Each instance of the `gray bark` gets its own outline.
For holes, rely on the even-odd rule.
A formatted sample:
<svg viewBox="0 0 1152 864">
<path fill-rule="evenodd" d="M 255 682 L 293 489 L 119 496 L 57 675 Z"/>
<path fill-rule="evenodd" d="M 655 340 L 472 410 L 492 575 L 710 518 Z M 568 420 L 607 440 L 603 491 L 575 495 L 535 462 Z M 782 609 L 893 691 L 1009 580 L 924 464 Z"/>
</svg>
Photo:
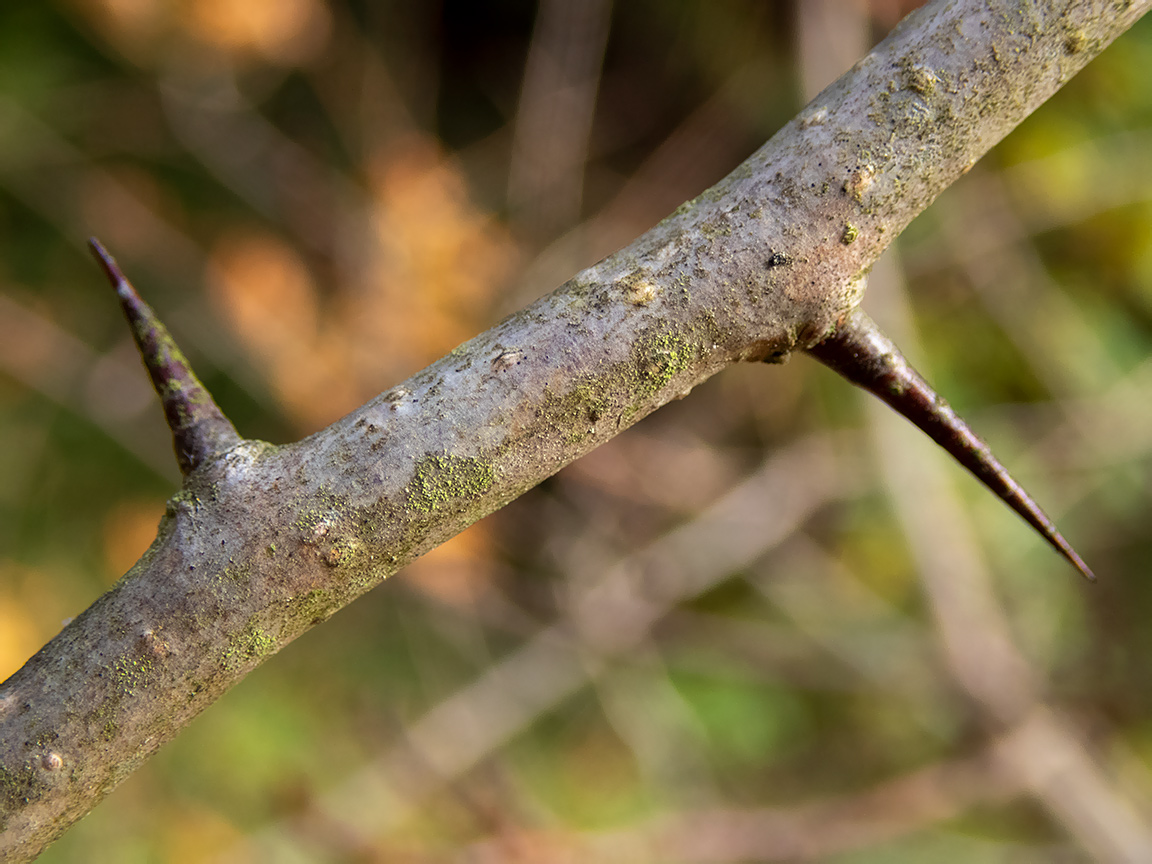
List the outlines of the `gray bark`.
<svg viewBox="0 0 1152 864">
<path fill-rule="evenodd" d="M 817 341 L 860 301 L 868 269 L 892 239 L 947 186 L 1150 7 L 1151 2 L 1014 2 L 934 2 L 912 16 L 734 172 L 631 244 L 333 425 L 291 446 L 244 441 L 194 469 L 170 503 L 153 546 L 122 579 L 0 687 L 0 858 L 29 861 L 208 705 L 281 647 L 415 558 L 725 367 L 739 361 L 779 361 Z"/>
</svg>

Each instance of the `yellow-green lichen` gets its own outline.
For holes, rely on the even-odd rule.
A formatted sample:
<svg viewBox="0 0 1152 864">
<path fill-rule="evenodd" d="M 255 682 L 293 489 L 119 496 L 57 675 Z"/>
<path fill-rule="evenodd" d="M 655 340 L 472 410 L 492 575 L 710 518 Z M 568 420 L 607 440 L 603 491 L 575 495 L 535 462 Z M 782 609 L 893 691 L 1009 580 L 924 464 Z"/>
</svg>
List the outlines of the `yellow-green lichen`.
<svg viewBox="0 0 1152 864">
<path fill-rule="evenodd" d="M 338 515 L 346 510 L 346 502 L 325 486 L 319 489 L 313 499 L 319 501 L 321 506 L 307 506 L 302 508 L 293 523 L 301 533 L 303 542 L 310 545 L 317 543 L 340 521 Z"/>
<path fill-rule="evenodd" d="M 312 589 L 306 593 L 292 598 L 289 607 L 293 615 L 311 625 L 319 623 L 329 617 L 335 609 L 339 607 L 339 600 L 333 597 L 332 592 L 321 589 Z"/>
<path fill-rule="evenodd" d="M 846 223 L 842 232 L 840 240 L 843 245 L 851 245 L 858 237 L 859 232 L 857 227 L 851 223 Z"/>
<path fill-rule="evenodd" d="M 250 562 L 245 561 L 239 564 L 231 563 L 218 573 L 218 578 L 237 584 L 243 584 L 248 581 L 251 573 L 252 566 Z"/>
<path fill-rule="evenodd" d="M 717 216 L 701 224 L 699 228 L 700 233 L 710 240 L 731 235 L 731 226 L 725 218 Z"/>
<path fill-rule="evenodd" d="M 152 664 L 150 660 L 122 655 L 113 665 L 113 671 L 120 694 L 126 696 L 133 696 L 138 689 L 143 689 L 147 684 L 152 672 Z"/>
<path fill-rule="evenodd" d="M 447 453 L 438 455 L 427 455 L 417 463 L 412 479 L 405 488 L 407 503 L 413 509 L 422 513 L 430 513 L 455 501 L 476 499 L 489 490 L 495 481 L 495 472 L 492 465 L 482 460 Z"/>
<path fill-rule="evenodd" d="M 334 567 L 348 564 L 353 558 L 359 547 L 358 543 L 349 537 L 332 543 L 321 555 L 322 560 L 329 566 Z"/>
<path fill-rule="evenodd" d="M 191 386 L 188 381 L 178 378 L 170 378 L 164 384 L 164 392 L 161 398 L 166 395 L 173 396 L 178 396 L 189 405 L 208 405 L 212 403 L 211 395 L 194 381 Z"/>
<path fill-rule="evenodd" d="M 644 377 L 649 392 L 655 392 L 667 385 L 672 379 L 690 366 L 695 354 L 692 344 L 681 336 L 671 333 L 662 333 L 644 340 L 639 346 L 639 358 L 641 372 Z"/>
<path fill-rule="evenodd" d="M 240 633 L 231 638 L 228 646 L 221 655 L 221 665 L 226 669 L 231 670 L 246 662 L 256 659 L 261 659 L 274 653 L 276 649 L 275 639 L 268 632 L 253 624 L 251 624 Z"/>
<path fill-rule="evenodd" d="M 312 533 L 322 526 L 326 524 L 325 512 L 319 508 L 309 507 L 301 510 L 297 518 L 293 523 L 296 528 L 307 535 Z"/>
<path fill-rule="evenodd" d="M 231 560 L 224 568 L 213 575 L 211 582 L 218 594 L 229 602 L 237 602 L 247 599 L 251 594 L 252 563 L 248 561 L 237 563 Z"/>
</svg>

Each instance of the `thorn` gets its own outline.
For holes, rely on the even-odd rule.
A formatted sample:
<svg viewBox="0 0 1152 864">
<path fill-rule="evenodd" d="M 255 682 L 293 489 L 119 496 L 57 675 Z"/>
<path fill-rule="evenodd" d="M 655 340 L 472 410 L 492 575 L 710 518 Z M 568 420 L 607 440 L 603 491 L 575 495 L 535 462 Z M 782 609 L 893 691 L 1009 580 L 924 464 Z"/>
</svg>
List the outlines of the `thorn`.
<svg viewBox="0 0 1152 864">
<path fill-rule="evenodd" d="M 181 472 L 185 477 L 201 464 L 220 454 L 241 440 L 239 435 L 193 372 L 188 362 L 164 326 L 127 280 L 113 258 L 94 237 L 89 239 L 90 249 L 116 291 L 155 389 L 161 400 L 167 422 L 173 434 L 175 452 Z"/>
<path fill-rule="evenodd" d="M 1050 519 L 996 458 L 990 449 L 912 367 L 896 346 L 860 308 L 852 311 L 833 334 L 806 350 L 816 359 L 850 381 L 877 396 L 927 434 L 1029 523 L 1085 577 L 1094 582 L 1094 574 L 1057 529 Z"/>
</svg>

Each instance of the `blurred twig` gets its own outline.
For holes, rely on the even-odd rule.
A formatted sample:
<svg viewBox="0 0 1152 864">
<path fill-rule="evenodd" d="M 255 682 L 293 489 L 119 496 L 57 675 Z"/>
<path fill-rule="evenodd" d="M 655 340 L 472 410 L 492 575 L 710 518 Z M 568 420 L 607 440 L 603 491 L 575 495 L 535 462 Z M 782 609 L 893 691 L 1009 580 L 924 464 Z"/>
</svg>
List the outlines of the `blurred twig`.
<svg viewBox="0 0 1152 864">
<path fill-rule="evenodd" d="M 157 476 L 170 483 L 176 476 L 170 450 L 164 446 L 160 423 L 144 429 L 131 421 L 144 411 L 153 411 L 152 397 L 146 383 L 139 374 L 137 357 L 126 361 L 113 353 L 101 357 L 82 342 L 53 323 L 0 293 L 0 370 L 64 408 L 77 411 Z"/>
<path fill-rule="evenodd" d="M 610 30 L 612 0 L 587 0 L 575 4 L 564 0 L 542 0 L 538 7 L 535 27 L 524 72 L 509 169 L 508 198 L 516 220 L 523 230 L 535 237 L 547 237 L 578 220 L 583 195 L 584 173 L 602 62 Z"/>
<path fill-rule="evenodd" d="M 871 402 L 867 406 L 879 457 L 900 519 L 918 565 L 950 672 L 979 707 L 991 729 L 1017 728 L 1005 757 L 1039 799 L 1090 854 L 1100 861 L 1141 862 L 1152 856 L 1152 831 L 1127 798 L 1114 788 L 1067 722 L 1043 703 L 1044 682 L 1016 645 L 963 510 L 944 473 L 943 465 L 909 436 L 900 419 Z M 916 341 L 903 303 L 899 276 L 891 257 L 873 271 L 873 306 L 882 303 L 884 326 L 906 345 Z"/>
<path fill-rule="evenodd" d="M 833 499 L 854 494 L 850 470 L 836 455 L 840 448 L 830 439 L 819 438 L 799 443 L 765 461 L 761 468 L 691 521 L 612 565 L 589 585 L 574 586 L 567 616 L 529 639 L 509 656 L 493 664 L 473 683 L 444 700 L 408 726 L 406 746 L 381 756 L 375 764 L 340 784 L 316 802 L 327 817 L 355 827 L 381 837 L 410 819 L 431 792 L 466 772 L 540 717 L 646 643 L 651 627 L 675 605 L 708 589 L 785 540 L 816 510 Z M 274 839 L 280 829 L 273 825 L 246 841 L 244 856 L 260 846 L 262 834 Z"/>
</svg>

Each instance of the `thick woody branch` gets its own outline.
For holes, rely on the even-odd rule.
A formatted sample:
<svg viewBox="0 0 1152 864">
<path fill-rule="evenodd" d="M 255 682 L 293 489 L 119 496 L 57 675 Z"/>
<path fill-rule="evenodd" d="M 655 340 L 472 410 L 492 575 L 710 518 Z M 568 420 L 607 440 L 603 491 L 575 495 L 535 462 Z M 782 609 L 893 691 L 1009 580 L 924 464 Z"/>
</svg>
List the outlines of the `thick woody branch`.
<svg viewBox="0 0 1152 864">
<path fill-rule="evenodd" d="M 323 431 L 289 447 L 244 440 L 224 449 L 219 425 L 193 453 L 182 489 L 171 500 L 154 544 L 130 572 L 0 687 L 0 858 L 30 860 L 188 722 L 266 658 L 407 563 L 728 365 L 741 360 L 778 360 L 818 342 L 859 302 L 865 272 L 891 240 L 948 185 L 1145 11 L 1152 1 L 1128 2 L 934 2 L 915 14 L 732 174 L 625 248 Z"/>
</svg>

